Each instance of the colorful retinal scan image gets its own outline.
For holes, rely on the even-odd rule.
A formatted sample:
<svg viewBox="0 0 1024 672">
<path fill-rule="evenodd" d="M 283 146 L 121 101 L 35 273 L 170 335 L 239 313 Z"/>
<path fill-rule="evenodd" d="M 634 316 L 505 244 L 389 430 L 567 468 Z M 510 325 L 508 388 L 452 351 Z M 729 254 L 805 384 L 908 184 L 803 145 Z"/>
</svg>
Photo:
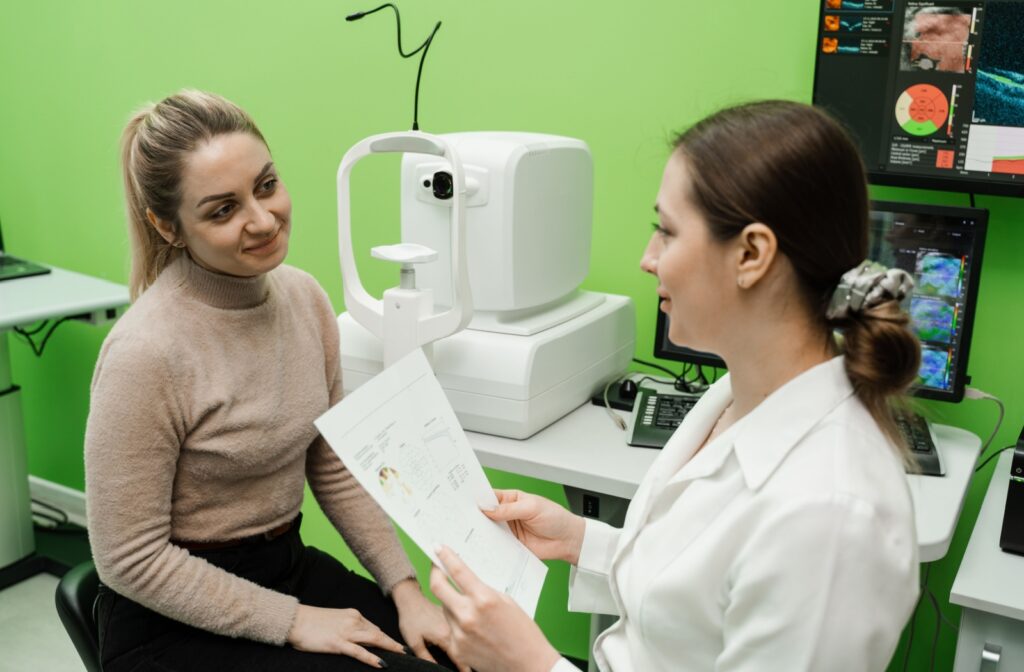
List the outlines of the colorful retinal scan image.
<svg viewBox="0 0 1024 672">
<path fill-rule="evenodd" d="M 826 0 L 826 7 L 829 9 L 864 10 L 865 4 L 863 0 Z"/>
<path fill-rule="evenodd" d="M 908 8 L 905 16 L 903 41 L 901 55 L 901 71 L 936 71 L 965 73 L 968 40 L 970 35 L 971 15 L 956 7 L 927 6 Z"/>
<path fill-rule="evenodd" d="M 1024 127 L 1024 51 L 1021 47 L 1021 37 L 1024 33 L 1024 2 L 990 2 L 985 4 L 984 25 L 980 53 L 978 57 L 974 115 L 977 121 L 992 125 Z"/>
<path fill-rule="evenodd" d="M 926 387 L 943 390 L 949 388 L 949 354 L 948 350 L 924 346 L 921 352 L 921 364 L 918 375 L 919 384 Z"/>
<path fill-rule="evenodd" d="M 960 297 L 962 272 L 962 262 L 960 258 L 939 252 L 922 252 L 918 254 L 915 270 L 915 295 L 940 296 L 955 300 Z"/>
<path fill-rule="evenodd" d="M 920 340 L 927 342 L 935 342 L 947 344 L 951 342 L 955 316 L 955 311 L 954 307 L 942 299 L 919 296 L 914 296 L 911 301 L 910 308 L 910 314 L 914 328 Z"/>
</svg>

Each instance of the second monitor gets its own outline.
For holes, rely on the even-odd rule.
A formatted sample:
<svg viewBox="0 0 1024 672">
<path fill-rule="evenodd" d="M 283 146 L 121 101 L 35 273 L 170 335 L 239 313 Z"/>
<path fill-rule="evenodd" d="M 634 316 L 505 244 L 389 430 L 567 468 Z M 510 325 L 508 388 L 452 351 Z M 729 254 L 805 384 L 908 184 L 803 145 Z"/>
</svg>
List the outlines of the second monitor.
<svg viewBox="0 0 1024 672">
<path fill-rule="evenodd" d="M 911 316 L 913 331 L 921 340 L 922 360 L 913 395 L 919 397 L 959 403 L 969 380 L 967 373 L 968 355 L 972 333 L 988 216 L 987 210 L 894 202 L 874 201 L 870 213 L 868 258 L 890 267 L 902 268 L 914 277 L 915 288 L 902 304 Z M 725 362 L 713 353 L 702 352 L 676 345 L 669 340 L 669 317 L 659 309 L 654 347 L 655 357 L 704 366 L 725 368 Z"/>
</svg>

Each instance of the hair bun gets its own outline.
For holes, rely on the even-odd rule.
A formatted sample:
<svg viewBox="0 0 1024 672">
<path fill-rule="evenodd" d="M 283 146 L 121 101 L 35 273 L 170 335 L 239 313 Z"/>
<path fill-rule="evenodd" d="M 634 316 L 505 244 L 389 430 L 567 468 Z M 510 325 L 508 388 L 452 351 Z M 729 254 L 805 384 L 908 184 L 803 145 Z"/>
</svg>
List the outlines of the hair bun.
<svg viewBox="0 0 1024 672">
<path fill-rule="evenodd" d="M 901 310 L 898 301 L 891 300 L 853 315 L 846 321 L 843 336 L 843 347 L 847 374 L 859 396 L 863 399 L 878 396 L 882 397 L 904 393 L 916 381 L 920 362 L 920 349 L 918 340 L 909 328 L 909 317 Z"/>
</svg>

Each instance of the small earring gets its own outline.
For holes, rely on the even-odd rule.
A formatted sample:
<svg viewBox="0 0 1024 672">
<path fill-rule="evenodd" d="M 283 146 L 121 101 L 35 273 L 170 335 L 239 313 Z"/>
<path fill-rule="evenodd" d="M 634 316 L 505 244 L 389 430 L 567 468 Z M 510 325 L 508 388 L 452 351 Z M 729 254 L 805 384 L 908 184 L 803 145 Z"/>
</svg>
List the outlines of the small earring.
<svg viewBox="0 0 1024 672">
<path fill-rule="evenodd" d="M 745 289 L 745 283 L 742 278 L 737 278 L 737 284 L 739 288 Z"/>
<path fill-rule="evenodd" d="M 185 243 L 182 241 L 177 241 L 171 244 L 177 248 L 181 248 L 185 247 Z"/>
</svg>

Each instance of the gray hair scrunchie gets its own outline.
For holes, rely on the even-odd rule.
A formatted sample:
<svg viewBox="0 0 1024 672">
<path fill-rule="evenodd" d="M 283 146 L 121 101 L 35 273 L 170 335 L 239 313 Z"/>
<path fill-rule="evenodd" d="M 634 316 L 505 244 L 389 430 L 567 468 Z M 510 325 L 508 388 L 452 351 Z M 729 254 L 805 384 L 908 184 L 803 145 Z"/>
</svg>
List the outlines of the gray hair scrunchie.
<svg viewBox="0 0 1024 672">
<path fill-rule="evenodd" d="M 900 268 L 888 268 L 876 262 L 865 260 L 855 268 L 843 274 L 826 311 L 826 318 L 832 320 L 849 318 L 860 314 L 864 311 L 891 300 L 901 301 L 913 290 L 914 282 L 910 274 Z"/>
</svg>

